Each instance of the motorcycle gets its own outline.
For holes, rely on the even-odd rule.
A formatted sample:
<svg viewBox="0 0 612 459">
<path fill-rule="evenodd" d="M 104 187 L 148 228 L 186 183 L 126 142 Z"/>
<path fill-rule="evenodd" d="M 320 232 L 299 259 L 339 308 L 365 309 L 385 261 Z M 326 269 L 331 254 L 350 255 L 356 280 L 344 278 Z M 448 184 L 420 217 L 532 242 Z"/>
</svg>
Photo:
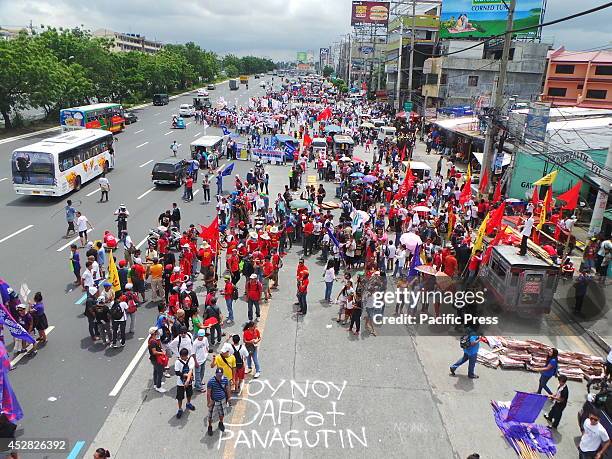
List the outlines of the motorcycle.
<svg viewBox="0 0 612 459">
<path fill-rule="evenodd" d="M 167 228 L 163 226 L 159 226 L 158 228 L 150 229 L 147 237 L 147 241 L 150 248 L 156 248 L 158 241 L 162 234 L 166 235 L 169 243 L 168 246 L 170 250 L 179 251 L 180 249 L 180 244 L 181 234 L 176 227 Z"/>
</svg>

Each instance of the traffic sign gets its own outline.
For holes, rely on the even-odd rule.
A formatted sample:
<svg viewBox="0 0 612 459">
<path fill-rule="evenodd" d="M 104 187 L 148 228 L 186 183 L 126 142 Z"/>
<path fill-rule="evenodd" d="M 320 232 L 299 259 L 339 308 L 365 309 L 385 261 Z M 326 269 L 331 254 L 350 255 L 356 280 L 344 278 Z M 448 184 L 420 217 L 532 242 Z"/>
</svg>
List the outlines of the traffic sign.
<svg viewBox="0 0 612 459">
<path fill-rule="evenodd" d="M 407 112 L 412 111 L 413 106 L 413 102 L 411 101 L 405 101 L 403 105 L 403 110 Z"/>
</svg>

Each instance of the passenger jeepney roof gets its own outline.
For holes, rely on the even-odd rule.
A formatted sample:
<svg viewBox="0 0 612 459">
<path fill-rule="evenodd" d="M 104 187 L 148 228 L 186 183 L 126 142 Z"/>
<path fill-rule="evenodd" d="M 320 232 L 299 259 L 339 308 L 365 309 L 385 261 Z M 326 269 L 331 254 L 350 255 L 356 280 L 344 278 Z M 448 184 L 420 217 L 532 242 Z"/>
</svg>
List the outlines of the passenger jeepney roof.
<svg viewBox="0 0 612 459">
<path fill-rule="evenodd" d="M 414 170 L 427 170 L 431 171 L 431 167 L 427 164 L 423 162 L 419 161 L 405 161 L 404 160 L 403 165 L 407 167 L 410 163 L 410 168 Z"/>
<path fill-rule="evenodd" d="M 206 147 L 210 147 L 216 144 L 221 141 L 223 141 L 223 137 L 217 136 L 202 136 L 190 144 L 194 146 Z"/>
<path fill-rule="evenodd" d="M 299 142 L 294 137 L 284 134 L 277 134 L 276 137 L 278 141 L 282 143 L 289 142 Z"/>
<path fill-rule="evenodd" d="M 352 145 L 354 145 L 354 142 L 352 138 L 348 136 L 344 135 L 338 135 L 334 136 L 334 143 L 344 143 Z"/>
<path fill-rule="evenodd" d="M 550 268 L 551 266 L 543 260 L 528 253 L 525 257 L 518 254 L 518 247 L 507 245 L 498 245 L 493 247 L 494 250 L 512 266 L 516 266 L 540 268 Z"/>
</svg>

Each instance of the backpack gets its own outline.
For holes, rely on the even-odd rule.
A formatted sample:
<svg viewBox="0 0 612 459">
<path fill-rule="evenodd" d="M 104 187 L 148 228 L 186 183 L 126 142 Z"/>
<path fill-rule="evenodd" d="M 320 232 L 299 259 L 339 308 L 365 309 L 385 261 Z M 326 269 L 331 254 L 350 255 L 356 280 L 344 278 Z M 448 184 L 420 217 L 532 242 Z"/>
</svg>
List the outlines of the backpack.
<svg viewBox="0 0 612 459">
<path fill-rule="evenodd" d="M 232 296 L 232 300 L 237 300 L 239 297 L 238 290 L 236 286 L 233 286 Z"/>
<path fill-rule="evenodd" d="M 119 320 L 123 319 L 124 314 L 119 302 L 115 301 L 112 306 L 110 310 L 111 318 L 116 321 Z"/>
<path fill-rule="evenodd" d="M 95 320 L 99 322 L 106 322 L 107 318 L 106 314 L 105 313 L 105 309 L 103 305 L 96 305 L 95 309 L 94 310 Z"/>
<path fill-rule="evenodd" d="M 470 335 L 465 335 L 460 338 L 460 347 L 465 350 L 469 348 L 471 343 L 470 340 Z"/>
<path fill-rule="evenodd" d="M 242 368 L 244 364 L 243 359 L 239 351 L 242 347 L 242 345 L 239 346 L 238 349 L 235 348 L 233 344 L 232 343 L 232 347 L 234 351 L 234 355 L 236 362 L 236 368 Z"/>
<path fill-rule="evenodd" d="M 136 312 L 137 310 L 137 305 L 136 300 L 137 298 L 134 292 L 128 292 L 125 294 L 127 303 L 128 304 L 127 313 L 132 314 Z"/>
</svg>

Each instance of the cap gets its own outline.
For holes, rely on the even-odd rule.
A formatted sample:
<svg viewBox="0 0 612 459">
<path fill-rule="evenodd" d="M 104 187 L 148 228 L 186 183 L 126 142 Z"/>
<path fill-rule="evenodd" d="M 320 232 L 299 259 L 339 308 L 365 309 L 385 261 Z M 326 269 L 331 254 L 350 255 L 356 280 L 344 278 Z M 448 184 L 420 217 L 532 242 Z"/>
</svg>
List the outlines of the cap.
<svg viewBox="0 0 612 459">
<path fill-rule="evenodd" d="M 20 304 L 15 307 L 18 309 L 25 309 L 27 308 L 26 305 L 22 304 Z"/>
<path fill-rule="evenodd" d="M 231 344 L 227 342 L 223 345 L 223 346 L 220 352 L 221 353 L 233 353 L 233 349 Z"/>
<path fill-rule="evenodd" d="M 200 336 L 204 336 L 206 335 L 206 331 L 203 329 L 201 329 L 199 330 L 197 335 Z"/>
<path fill-rule="evenodd" d="M 109 282 L 105 281 L 102 285 L 104 286 L 102 287 L 112 287 L 112 284 Z M 127 288 L 127 283 L 126 286 Z"/>
<path fill-rule="evenodd" d="M 181 333 L 187 333 L 187 328 L 184 326 L 182 326 L 179 331 Z"/>
<path fill-rule="evenodd" d="M 215 374 L 220 375 L 218 374 L 223 375 L 223 370 L 221 368 L 217 368 L 215 372 Z"/>
<path fill-rule="evenodd" d="M 156 334 L 158 330 L 158 328 L 156 327 L 150 327 L 149 330 L 149 334 Z"/>
<path fill-rule="evenodd" d="M 118 263 L 120 267 L 122 267 L 126 266 L 127 263 L 125 259 L 120 259 Z"/>
<path fill-rule="evenodd" d="M 257 277 L 257 274 L 254 274 L 254 273 L 250 275 L 250 279 L 257 279 L 258 275 Z"/>
</svg>

